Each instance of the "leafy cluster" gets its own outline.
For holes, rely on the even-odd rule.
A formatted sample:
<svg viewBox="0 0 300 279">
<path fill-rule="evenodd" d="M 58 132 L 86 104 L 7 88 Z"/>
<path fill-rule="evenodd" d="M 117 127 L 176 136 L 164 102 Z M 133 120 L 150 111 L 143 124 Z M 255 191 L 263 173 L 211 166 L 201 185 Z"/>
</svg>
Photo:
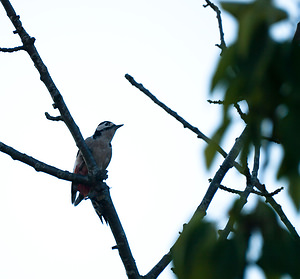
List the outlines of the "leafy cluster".
<svg viewBox="0 0 300 279">
<path fill-rule="evenodd" d="M 223 121 L 215 133 L 214 140 L 220 142 L 231 123 L 230 108 L 242 101 L 247 103 L 248 109 L 243 118 L 249 128 L 250 133 L 248 141 L 245 146 L 246 154 L 251 144 L 262 144 L 266 146 L 272 141 L 282 144 L 283 156 L 280 167 L 277 173 L 277 178 L 286 178 L 289 182 L 289 190 L 296 207 L 300 209 L 300 178 L 299 174 L 300 156 L 300 76 L 299 68 L 300 62 L 300 44 L 298 39 L 282 42 L 275 41 L 270 34 L 270 30 L 273 24 L 287 18 L 287 13 L 273 5 L 272 0 L 258 0 L 251 3 L 222 3 L 222 8 L 235 17 L 239 24 L 239 31 L 237 41 L 224 51 L 213 77 L 211 87 L 212 91 L 219 89 L 224 92 L 223 101 L 224 114 Z M 206 153 L 208 166 L 216 154 L 215 153 L 209 146 Z"/>
<path fill-rule="evenodd" d="M 218 239 L 215 227 L 212 223 L 201 221 L 195 218 L 184 229 L 182 234 L 173 249 L 174 271 L 179 279 L 195 279 L 204 278 L 209 279 L 244 278 L 247 268 L 255 266 L 260 267 L 264 272 L 267 278 L 280 278 L 284 275 L 289 275 L 293 278 L 300 278 L 300 269 L 297 267 L 300 260 L 299 248 L 300 250 L 300 244 L 299 240 L 292 239 L 288 232 L 280 226 L 273 210 L 264 203 L 260 202 L 252 213 L 244 215 L 237 214 L 233 208 L 231 214 L 236 214 L 237 216 L 235 231 L 229 239 Z M 253 234 L 259 234 L 262 238 L 262 244 L 261 251 L 257 250 L 257 259 L 251 260 L 247 255 Z"/>
</svg>

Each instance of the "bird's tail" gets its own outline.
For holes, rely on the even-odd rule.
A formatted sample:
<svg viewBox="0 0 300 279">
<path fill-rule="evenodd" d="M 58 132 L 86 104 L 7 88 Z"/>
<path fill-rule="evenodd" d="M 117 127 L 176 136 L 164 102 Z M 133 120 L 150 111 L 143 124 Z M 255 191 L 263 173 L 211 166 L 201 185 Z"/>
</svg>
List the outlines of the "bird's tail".
<svg viewBox="0 0 300 279">
<path fill-rule="evenodd" d="M 77 206 L 81 201 L 86 198 L 90 190 L 90 187 L 85 185 L 72 183 L 71 188 L 71 200 L 73 205 L 74 203 L 74 206 Z"/>
<path fill-rule="evenodd" d="M 103 209 L 101 205 L 101 203 L 94 201 L 96 200 L 91 200 L 93 206 L 97 214 L 100 219 L 102 224 L 103 224 L 103 222 L 104 220 L 107 225 L 108 221 L 104 215 L 103 213 Z"/>
</svg>

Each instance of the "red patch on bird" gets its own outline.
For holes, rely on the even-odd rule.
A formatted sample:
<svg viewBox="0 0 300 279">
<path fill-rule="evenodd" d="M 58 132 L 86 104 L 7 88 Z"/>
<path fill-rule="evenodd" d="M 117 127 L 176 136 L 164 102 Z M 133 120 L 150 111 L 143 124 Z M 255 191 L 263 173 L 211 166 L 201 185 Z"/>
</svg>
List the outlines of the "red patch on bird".
<svg viewBox="0 0 300 279">
<path fill-rule="evenodd" d="M 80 184 L 78 185 L 77 186 L 77 190 L 85 197 L 89 194 L 90 188 L 91 187 L 86 185 Z"/>
<path fill-rule="evenodd" d="M 80 184 L 77 185 L 77 189 L 85 198 L 88 195 L 91 187 L 86 185 Z M 86 175 L 88 174 L 88 170 L 85 164 L 82 166 L 77 166 L 74 171 L 74 173 L 80 174 L 82 175 Z"/>
<path fill-rule="evenodd" d="M 74 171 L 74 173 L 80 174 L 82 175 L 86 175 L 88 174 L 88 170 L 85 164 L 84 165 L 78 166 L 77 165 Z"/>
</svg>

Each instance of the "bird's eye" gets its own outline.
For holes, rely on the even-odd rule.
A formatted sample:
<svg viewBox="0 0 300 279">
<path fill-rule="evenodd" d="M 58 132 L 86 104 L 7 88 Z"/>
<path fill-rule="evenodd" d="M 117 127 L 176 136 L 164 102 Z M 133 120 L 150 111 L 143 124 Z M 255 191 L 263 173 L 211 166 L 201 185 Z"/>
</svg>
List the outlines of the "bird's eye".
<svg viewBox="0 0 300 279">
<path fill-rule="evenodd" d="M 109 124 L 111 123 L 107 122 L 106 121 L 105 126 L 109 126 Z"/>
</svg>

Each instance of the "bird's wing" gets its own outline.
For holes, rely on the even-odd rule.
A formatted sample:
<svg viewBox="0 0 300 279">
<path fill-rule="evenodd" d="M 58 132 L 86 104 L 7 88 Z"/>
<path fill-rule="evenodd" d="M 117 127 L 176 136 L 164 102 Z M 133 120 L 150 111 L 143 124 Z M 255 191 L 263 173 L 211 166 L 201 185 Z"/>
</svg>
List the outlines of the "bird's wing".
<svg viewBox="0 0 300 279">
<path fill-rule="evenodd" d="M 72 204 L 76 205 L 74 206 L 78 205 L 85 196 L 84 193 L 88 194 L 88 191 L 87 186 L 81 184 L 75 183 L 77 182 L 72 182 L 71 189 L 71 198 Z M 76 158 L 73 172 L 77 174 L 86 175 L 87 175 L 88 171 L 82 155 L 80 151 L 78 151 Z M 78 198 L 77 195 L 77 191 L 80 191 Z"/>
</svg>

